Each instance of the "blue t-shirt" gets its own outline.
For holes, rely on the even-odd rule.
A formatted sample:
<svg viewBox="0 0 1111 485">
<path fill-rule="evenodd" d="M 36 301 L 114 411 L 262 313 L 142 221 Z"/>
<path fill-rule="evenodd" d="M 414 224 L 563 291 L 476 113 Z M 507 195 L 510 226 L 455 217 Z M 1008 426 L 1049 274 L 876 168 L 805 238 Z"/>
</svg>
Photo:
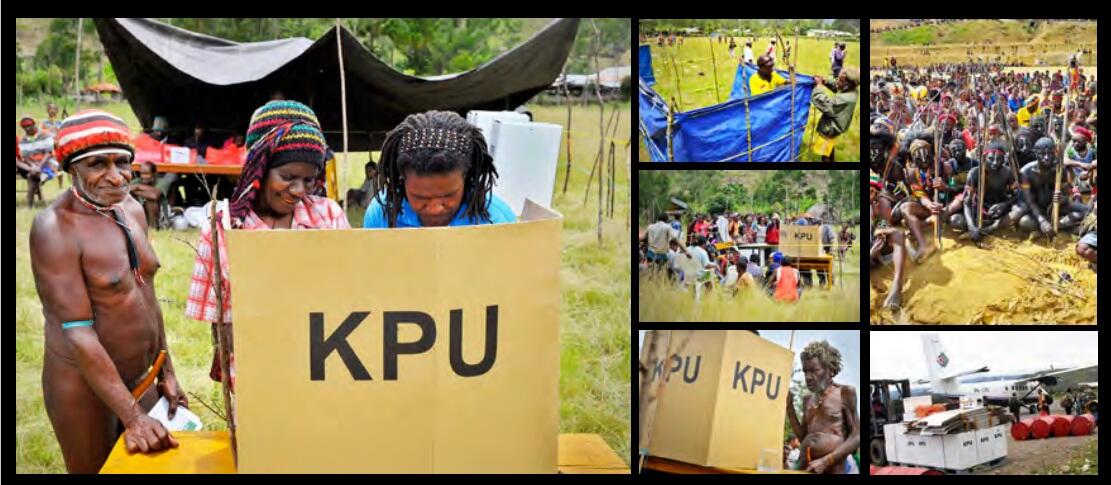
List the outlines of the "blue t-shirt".
<svg viewBox="0 0 1111 485">
<path fill-rule="evenodd" d="M 465 216 L 467 204 L 463 203 L 448 226 L 466 226 L 470 225 L 508 223 L 516 222 L 516 216 L 503 200 L 491 193 L 488 200 L 488 209 L 490 220 L 479 222 Z M 363 228 L 389 228 L 388 219 L 384 211 L 384 207 L 380 204 L 377 198 L 373 198 L 364 216 Z M 401 210 L 397 217 L 396 228 L 423 227 L 418 215 L 414 212 L 407 200 L 403 198 Z M 380 197 L 385 198 L 384 192 Z"/>
</svg>

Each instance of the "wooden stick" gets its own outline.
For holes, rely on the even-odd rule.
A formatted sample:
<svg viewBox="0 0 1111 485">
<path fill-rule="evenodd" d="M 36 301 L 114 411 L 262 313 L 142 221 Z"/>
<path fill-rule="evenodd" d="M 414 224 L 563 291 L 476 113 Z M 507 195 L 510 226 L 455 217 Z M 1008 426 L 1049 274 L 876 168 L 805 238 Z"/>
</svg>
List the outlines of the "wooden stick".
<svg viewBox="0 0 1111 485">
<path fill-rule="evenodd" d="M 978 173 L 979 178 L 978 197 L 978 216 L 977 229 L 981 230 L 983 226 L 982 221 L 983 207 L 985 184 L 984 180 L 986 175 L 984 170 L 985 164 L 983 157 L 983 130 L 984 117 L 981 110 L 979 117 L 980 126 L 979 138 L 977 148 L 977 153 L 979 162 Z"/>
<path fill-rule="evenodd" d="M 228 418 L 229 432 L 231 439 L 233 458 L 237 464 L 237 447 L 235 419 L 232 409 L 230 390 L 230 381 L 227 345 L 226 341 L 224 316 L 224 304 L 223 281 L 220 252 L 220 218 L 216 209 L 217 204 L 216 191 L 212 191 L 210 212 L 211 218 L 211 233 L 213 240 L 213 247 L 215 282 L 214 289 L 217 301 L 217 319 L 216 324 L 217 356 L 221 370 L 221 380 L 224 402 L 225 414 Z"/>
<path fill-rule="evenodd" d="M 677 67 L 674 54 L 669 51 L 669 59 L 672 65 L 674 74 L 675 76 L 674 81 L 676 88 L 676 94 L 679 98 L 679 104 L 675 105 L 681 110 L 682 100 L 680 82 L 680 72 Z M 674 105 L 674 98 L 673 103 Z"/>
<path fill-rule="evenodd" d="M 752 163 L 752 151 L 751 128 L 750 115 L 749 98 L 752 96 L 745 96 L 745 115 L 746 127 L 747 145 L 748 143 L 747 152 L 747 161 Z"/>
<path fill-rule="evenodd" d="M 346 98 L 346 86 L 344 60 L 342 46 L 342 30 L 340 18 L 336 18 L 336 24 L 337 50 L 339 66 L 341 90 L 341 104 L 343 147 L 343 162 L 341 167 L 337 167 L 337 198 L 341 197 L 340 194 L 345 194 L 344 186 L 344 182 L 346 178 L 348 163 L 348 136 L 347 121 Z"/>
<path fill-rule="evenodd" d="M 716 99 L 717 103 L 721 103 L 718 82 L 716 64 L 716 56 L 714 51 L 712 39 L 710 43 L 711 57 L 712 62 L 714 77 L 714 87 Z"/>
<path fill-rule="evenodd" d="M 597 28 L 595 20 L 591 19 L 591 25 L 595 35 L 595 40 L 594 61 L 596 73 L 595 86 L 595 91 L 600 107 L 600 136 L 598 152 L 599 158 L 599 163 L 602 163 L 602 159 L 605 143 L 605 134 L 607 126 L 603 125 L 605 105 L 602 98 L 600 88 L 600 65 L 598 53 L 601 49 L 601 31 Z M 603 186 L 604 168 L 599 166 L 599 180 L 598 199 L 599 203 L 597 217 L 597 238 L 599 246 L 602 242 L 603 198 Z M 618 110 L 615 106 L 614 111 Z"/>
<path fill-rule="evenodd" d="M 942 139 L 940 130 L 941 126 L 939 122 L 935 127 L 935 168 L 934 177 L 941 177 L 940 166 L 941 151 L 940 144 Z M 940 210 L 935 216 L 935 232 L 938 243 L 938 252 L 940 255 L 942 249 L 941 230 L 940 220 L 942 216 Z M 933 192 L 933 201 L 935 204 L 938 202 L 940 189 L 935 188 Z M 928 182 L 932 185 L 932 181 Z"/>
<path fill-rule="evenodd" d="M 790 161 L 796 161 L 796 148 L 795 135 L 797 122 L 795 114 L 796 112 L 795 100 L 796 96 L 796 74 L 794 60 L 789 65 L 790 80 L 792 92 L 791 93 L 791 130 L 790 153 Z M 793 59 L 797 60 L 798 45 L 798 29 L 796 25 L 794 44 L 792 48 Z"/>
<path fill-rule="evenodd" d="M 668 154 L 668 162 L 674 162 L 672 138 L 673 130 L 673 115 L 674 97 L 672 97 L 672 102 L 667 114 L 667 127 L 666 131 Z"/>
<path fill-rule="evenodd" d="M 568 186 L 571 169 L 572 159 L 571 138 L 572 122 L 572 107 L 571 100 L 567 86 L 566 69 L 566 64 L 563 70 L 563 92 L 567 107 L 566 143 L 567 160 L 562 193 L 566 194 Z"/>
<path fill-rule="evenodd" d="M 78 23 L 75 56 L 75 73 L 74 82 L 75 104 L 76 102 L 75 112 L 80 110 L 81 103 L 80 88 L 80 54 L 82 41 L 83 23 L 83 18 L 78 18 Z"/>
<path fill-rule="evenodd" d="M 1058 162 L 1055 177 L 1055 186 L 1054 195 L 1060 192 L 1061 188 L 1062 171 L 1065 152 L 1065 138 L 1068 121 L 1068 106 L 1073 88 L 1073 83 L 1071 77 L 1071 72 L 1069 72 L 1070 78 L 1069 88 L 1063 101 L 1064 117 L 1062 124 L 1061 134 L 1059 142 Z M 1054 201 L 1052 210 L 1053 226 L 1054 236 L 1058 230 L 1060 200 Z"/>
</svg>

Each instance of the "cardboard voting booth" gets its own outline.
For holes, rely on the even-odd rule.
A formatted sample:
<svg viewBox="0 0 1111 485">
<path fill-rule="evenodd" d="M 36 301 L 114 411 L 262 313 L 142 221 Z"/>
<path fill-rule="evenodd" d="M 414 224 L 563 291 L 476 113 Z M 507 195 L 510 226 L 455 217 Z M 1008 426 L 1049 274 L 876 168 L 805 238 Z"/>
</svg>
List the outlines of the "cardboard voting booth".
<svg viewBox="0 0 1111 485">
<path fill-rule="evenodd" d="M 555 473 L 559 424 L 559 284 L 561 215 L 529 202 L 518 223 L 450 228 L 319 231 L 228 231 L 237 380 L 236 387 L 238 469 L 245 473 L 415 473 L 456 472 Z"/>
<path fill-rule="evenodd" d="M 498 121 L 493 124 L 493 136 L 497 141 L 495 150 L 491 152 L 498 172 L 497 182 L 493 190 L 495 194 L 504 200 L 516 214 L 520 214 L 526 198 L 530 199 L 543 206 L 550 206 L 553 194 L 563 126 L 545 123 Z"/>
<path fill-rule="evenodd" d="M 658 365 L 649 371 L 649 379 L 654 383 L 661 379 L 667 379 L 657 401 L 649 446 L 650 455 L 698 465 L 725 468 L 758 468 L 762 451 L 771 450 L 775 462 L 765 464 L 780 468 L 786 405 L 794 353 L 747 331 L 673 331 L 668 345 L 658 348 Z"/>
<path fill-rule="evenodd" d="M 780 250 L 784 255 L 794 257 L 817 257 L 824 255 L 821 243 L 820 230 L 820 226 L 812 225 L 803 226 L 797 225 L 781 225 L 780 244 L 779 242 Z"/>
</svg>

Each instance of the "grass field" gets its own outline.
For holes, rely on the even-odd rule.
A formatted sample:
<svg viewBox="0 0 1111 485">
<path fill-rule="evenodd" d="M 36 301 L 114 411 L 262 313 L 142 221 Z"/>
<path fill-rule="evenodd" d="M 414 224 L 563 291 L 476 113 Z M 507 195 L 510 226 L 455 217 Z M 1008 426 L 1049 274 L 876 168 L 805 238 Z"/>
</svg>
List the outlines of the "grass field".
<svg viewBox="0 0 1111 485">
<path fill-rule="evenodd" d="M 596 239 L 597 195 L 583 205 L 583 194 L 598 141 L 598 107 L 574 108 L 573 159 L 569 188 L 565 196 L 561 192 L 566 155 L 561 153 L 553 208 L 565 215 L 561 267 L 561 362 L 560 385 L 561 432 L 599 433 L 623 459 L 630 460 L 630 316 L 629 231 L 627 223 L 631 198 L 622 144 L 619 148 L 614 218 L 603 221 L 604 240 L 600 246 Z M 17 332 L 17 473 L 58 473 L 66 470 L 43 406 L 41 375 L 43 351 L 43 328 L 41 308 L 30 269 L 28 234 L 34 215 L 40 208 L 27 210 L 24 193 L 17 193 L 17 284 L 16 288 Z M 182 388 L 219 408 L 222 404 L 218 385 L 207 377 L 211 354 L 209 325 L 185 319 L 183 311 L 194 256 L 188 245 L 196 242 L 197 232 L 154 231 L 151 242 L 163 265 L 155 284 L 165 321 L 166 335 Z M 566 125 L 566 107 L 532 106 L 535 120 Z M 352 153 L 345 173 L 348 186 L 361 184 L 366 153 Z M 191 395 L 192 409 L 210 429 L 224 429 L 224 425 Z M 98 106 L 122 117 L 136 130 L 140 126 L 126 103 Z M 45 111 L 41 105 L 17 106 L 16 117 L 28 113 L 41 119 Z M 629 133 L 630 109 L 627 103 L 621 106 L 619 133 Z M 61 189 L 51 180 L 43 191 L 48 202 L 54 199 Z M 361 223 L 361 214 L 349 214 L 355 227 Z M 26 188 L 23 179 L 17 180 L 17 191 Z"/>
<path fill-rule="evenodd" d="M 860 248 L 858 243 L 840 265 L 834 260 L 834 270 L 835 284 L 831 290 L 809 289 L 804 291 L 799 303 L 789 304 L 778 303 L 761 292 L 739 292 L 736 297 L 717 290 L 708 295 L 704 293 L 700 302 L 695 302 L 693 290 L 681 291 L 657 276 L 645 277 L 640 279 L 638 317 L 640 321 L 685 322 L 730 321 L 774 322 L 854 322 L 859 321 Z"/>
<path fill-rule="evenodd" d="M 683 111 L 714 105 L 728 100 L 733 84 L 739 59 L 743 51 L 743 44 L 739 37 L 734 59 L 729 57 L 728 44 L 720 44 L 707 37 L 686 38 L 683 46 L 663 47 L 651 46 L 656 84 L 653 88 L 666 100 L 675 99 Z M 827 79 L 831 78 L 829 56 L 834 40 L 799 37 L 798 72 L 807 75 L 818 75 Z M 859 101 L 850 130 L 838 138 L 835 149 L 837 161 L 859 161 L 860 123 L 860 105 Z M 812 107 L 804 141 L 801 161 L 818 161 L 819 157 L 806 146 L 821 114 Z M 860 68 L 860 42 L 847 42 L 845 65 Z M 758 38 L 753 45 L 754 52 L 758 55 L 768 46 L 768 38 Z M 775 68 L 786 70 L 787 66 L 780 52 Z M 649 160 L 648 155 L 641 144 L 639 161 Z M 715 63 L 717 91 L 715 91 Z"/>
<path fill-rule="evenodd" d="M 870 63 L 873 67 L 884 65 L 887 58 L 895 56 L 900 65 L 965 62 L 970 56 L 1006 63 L 1020 62 L 1032 66 L 1039 62 L 1050 65 L 1066 64 L 1068 57 L 1079 49 L 1091 50 L 1091 54 L 1084 54 L 1084 67 L 1097 65 L 1096 22 L 1059 22 L 1039 25 L 1031 30 L 1025 22 L 985 20 L 971 20 L 937 25 L 926 25 L 900 30 L 871 34 Z"/>
</svg>

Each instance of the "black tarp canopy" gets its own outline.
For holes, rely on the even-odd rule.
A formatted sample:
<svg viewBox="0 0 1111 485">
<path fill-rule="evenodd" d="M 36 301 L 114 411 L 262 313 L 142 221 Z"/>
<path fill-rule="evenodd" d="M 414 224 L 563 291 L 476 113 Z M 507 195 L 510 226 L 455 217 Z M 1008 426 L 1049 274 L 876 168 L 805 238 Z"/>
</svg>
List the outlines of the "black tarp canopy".
<svg viewBox="0 0 1111 485">
<path fill-rule="evenodd" d="M 299 100 L 314 108 L 332 148 L 342 150 L 342 118 L 337 33 L 335 27 L 314 42 L 303 37 L 262 42 L 240 43 L 192 32 L 149 19 L 95 19 L 101 41 L 127 99 L 145 130 L 151 127 L 155 115 L 166 117 L 172 130 L 190 130 L 198 122 L 213 130 L 244 133 L 254 110 L 280 91 L 286 99 Z M 346 79 L 349 151 L 378 150 L 386 133 L 410 114 L 435 109 L 455 111 L 463 115 L 470 110 L 512 110 L 550 86 L 560 73 L 573 44 L 580 19 L 557 19 L 516 47 L 468 72 L 432 77 L 407 76 L 377 58 L 345 29 L 340 30 Z"/>
</svg>

